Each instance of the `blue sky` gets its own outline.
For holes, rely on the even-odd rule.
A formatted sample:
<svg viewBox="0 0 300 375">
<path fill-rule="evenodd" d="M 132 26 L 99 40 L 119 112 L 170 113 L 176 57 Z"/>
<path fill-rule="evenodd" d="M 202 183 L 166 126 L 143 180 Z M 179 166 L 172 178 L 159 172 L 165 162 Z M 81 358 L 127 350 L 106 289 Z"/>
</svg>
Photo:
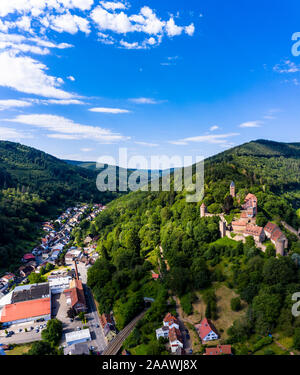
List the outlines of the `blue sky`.
<svg viewBox="0 0 300 375">
<path fill-rule="evenodd" d="M 119 147 L 128 148 L 129 155 L 212 155 L 231 147 L 254 139 L 263 138 L 287 142 L 298 142 L 300 133 L 299 123 L 300 57 L 292 56 L 292 35 L 300 30 L 300 5 L 298 0 L 281 1 L 257 0 L 245 2 L 213 0 L 169 1 L 150 0 L 146 1 L 52 0 L 0 0 L 0 139 L 15 141 L 40 149 L 61 158 L 80 160 L 95 160 L 103 155 L 117 156 Z"/>
</svg>

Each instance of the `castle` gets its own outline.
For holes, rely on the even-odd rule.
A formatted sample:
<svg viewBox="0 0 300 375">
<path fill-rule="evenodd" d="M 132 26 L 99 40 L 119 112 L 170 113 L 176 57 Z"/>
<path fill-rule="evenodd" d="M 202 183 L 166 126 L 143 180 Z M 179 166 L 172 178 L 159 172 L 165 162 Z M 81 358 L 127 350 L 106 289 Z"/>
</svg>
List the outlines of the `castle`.
<svg viewBox="0 0 300 375">
<path fill-rule="evenodd" d="M 258 202 L 257 197 L 253 194 L 250 193 L 246 196 L 241 212 L 239 220 L 234 221 L 228 226 L 223 214 L 208 214 L 206 205 L 203 203 L 200 208 L 200 213 L 201 217 L 219 216 L 220 218 L 219 227 L 222 238 L 226 236 L 231 237 L 231 233 L 237 235 L 234 239 L 238 240 L 242 239 L 243 241 L 248 236 L 252 236 L 257 244 L 264 252 L 266 248 L 263 244 L 267 237 L 274 244 L 277 254 L 284 255 L 285 251 L 288 247 L 288 240 L 284 234 L 277 225 L 269 222 L 264 228 L 256 225 L 256 218 L 258 211 Z M 231 181 L 230 188 L 230 194 L 234 199 L 236 196 L 236 190 L 235 183 Z"/>
</svg>

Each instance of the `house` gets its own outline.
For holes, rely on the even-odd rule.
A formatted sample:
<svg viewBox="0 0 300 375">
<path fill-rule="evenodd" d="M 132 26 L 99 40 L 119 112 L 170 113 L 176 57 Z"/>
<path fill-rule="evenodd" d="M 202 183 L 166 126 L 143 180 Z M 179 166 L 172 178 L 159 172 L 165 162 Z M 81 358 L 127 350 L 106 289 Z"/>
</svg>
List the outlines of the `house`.
<svg viewBox="0 0 300 375">
<path fill-rule="evenodd" d="M 159 279 L 159 274 L 153 273 L 152 274 L 152 279 L 157 280 Z"/>
<path fill-rule="evenodd" d="M 73 308 L 77 314 L 81 312 L 85 312 L 87 311 L 87 307 L 83 288 L 82 282 L 79 280 L 75 279 L 70 282 L 70 288 L 65 290 L 64 293 L 66 300 L 67 305 Z"/>
<path fill-rule="evenodd" d="M 206 342 L 220 339 L 215 328 L 210 321 L 206 318 L 204 318 L 201 323 L 195 326 L 196 329 L 200 338 L 201 338 L 202 342 Z"/>
<path fill-rule="evenodd" d="M 116 336 L 117 335 L 115 327 L 112 324 L 108 323 L 107 323 L 103 330 L 104 335 L 108 342 L 112 341 Z"/>
<path fill-rule="evenodd" d="M 88 345 L 85 343 L 76 343 L 78 344 L 73 344 L 69 346 L 64 349 L 64 355 L 89 355 L 90 353 L 90 351 Z"/>
<path fill-rule="evenodd" d="M 9 283 L 10 282 L 14 281 L 15 275 L 11 273 L 7 273 L 7 274 L 3 276 L 0 280 L 0 282 L 4 283 L 5 284 Z"/>
<path fill-rule="evenodd" d="M 35 268 L 33 266 L 29 265 L 30 266 L 21 267 L 19 268 L 19 272 L 22 278 L 23 276 L 24 278 L 28 276 L 33 272 L 35 271 Z"/>
<path fill-rule="evenodd" d="M 277 254 L 284 255 L 285 249 L 289 248 L 288 247 L 288 240 L 284 233 L 282 232 L 278 226 L 270 222 L 265 226 L 264 230 L 266 235 L 271 241 L 275 246 Z"/>
<path fill-rule="evenodd" d="M 68 347 L 75 344 L 84 343 L 91 340 L 90 330 L 88 329 L 82 329 L 84 330 L 75 331 L 66 333 L 65 336 Z"/>
<path fill-rule="evenodd" d="M 156 338 L 159 339 L 160 337 L 167 338 L 168 338 L 169 334 L 169 328 L 168 326 L 164 326 L 156 330 Z"/>
<path fill-rule="evenodd" d="M 176 352 L 178 348 L 183 348 L 183 343 L 182 336 L 180 330 L 174 327 L 169 330 L 169 340 L 172 353 L 174 353 Z"/>
<path fill-rule="evenodd" d="M 217 347 L 211 348 L 206 348 L 206 353 L 205 351 L 204 355 L 232 355 L 232 352 L 231 345 L 218 345 Z"/>
<path fill-rule="evenodd" d="M 245 210 L 249 218 L 252 218 L 256 216 L 257 214 L 257 208 L 258 204 L 257 201 L 257 197 L 253 194 L 248 194 L 245 199 L 245 203 L 242 206 L 243 210 Z"/>
<path fill-rule="evenodd" d="M 179 329 L 179 324 L 177 318 L 175 317 L 170 313 L 168 313 L 165 317 L 163 321 L 163 325 L 168 327 L 169 329 L 174 328 Z"/>
<path fill-rule="evenodd" d="M 100 322 L 103 329 L 108 323 L 112 325 L 114 324 L 112 320 L 112 318 L 110 314 L 107 314 L 103 313 L 100 317 Z"/>
<path fill-rule="evenodd" d="M 23 262 L 28 263 L 26 262 L 33 261 L 35 260 L 35 256 L 33 254 L 29 253 L 27 255 L 26 253 L 23 257 Z"/>
<path fill-rule="evenodd" d="M 253 236 L 254 240 L 258 242 L 263 242 L 265 239 L 265 235 L 264 228 L 260 227 L 256 225 L 251 224 L 247 224 L 245 229 L 244 234 L 246 236 Z"/>
</svg>

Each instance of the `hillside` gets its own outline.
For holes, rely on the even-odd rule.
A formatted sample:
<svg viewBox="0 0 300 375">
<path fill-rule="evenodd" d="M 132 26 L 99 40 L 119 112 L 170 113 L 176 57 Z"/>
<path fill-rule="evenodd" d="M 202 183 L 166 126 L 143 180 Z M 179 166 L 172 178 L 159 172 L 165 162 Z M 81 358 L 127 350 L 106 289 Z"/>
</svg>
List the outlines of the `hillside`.
<svg viewBox="0 0 300 375">
<path fill-rule="evenodd" d="M 185 202 L 186 192 L 144 192 L 138 191 L 119 198 L 110 203 L 108 209 L 97 217 L 89 228 L 78 228 L 76 236 L 77 244 L 81 245 L 86 235 L 92 232 L 100 235 L 97 249 L 103 255 L 89 271 L 88 281 L 98 302 L 101 313 L 113 310 L 120 330 L 140 311 L 143 297 L 153 297 L 155 301 L 146 316 L 127 340 L 123 347 L 140 354 L 160 354 L 165 352 L 164 345 L 155 339 L 155 329 L 160 327 L 165 313 L 169 311 L 176 313 L 176 307 L 173 296 L 177 296 L 183 310 L 190 316 L 197 305 L 205 306 L 205 315 L 217 323 L 218 329 L 227 331 L 222 336 L 229 342 L 233 344 L 237 354 L 256 352 L 260 337 L 272 332 L 281 337 L 291 337 L 300 322 L 290 314 L 291 295 L 300 289 L 300 273 L 291 255 L 300 256 L 300 240 L 285 231 L 289 241 L 288 256 L 276 258 L 274 246 L 268 243 L 266 254 L 257 248 L 252 237 L 247 238 L 246 243 L 220 239 L 219 217 L 200 218 L 200 202 L 194 204 Z M 280 225 L 280 220 L 285 220 L 296 228 L 300 227 L 300 222 L 291 203 L 291 196 L 297 200 L 299 175 L 299 144 L 284 144 L 266 141 L 256 141 L 226 151 L 205 161 L 205 202 L 209 213 L 220 213 L 226 209 L 228 213 L 228 220 L 241 209 L 237 198 L 228 207 L 229 184 L 235 180 L 238 197 L 241 201 L 250 192 L 258 197 L 257 223 L 264 225 L 270 220 Z M 221 307 L 218 292 L 220 285 L 235 291 L 229 295 L 238 295 L 242 302 L 243 309 L 239 319 L 234 323 L 230 308 L 230 300 L 223 301 Z M 154 281 L 151 276 L 152 271 L 160 275 L 160 280 Z M 280 193 L 289 184 L 289 192 Z M 160 245 L 163 252 L 163 260 Z"/>
<path fill-rule="evenodd" d="M 21 257 L 26 251 L 31 250 L 39 236 L 39 224 L 42 220 L 49 219 L 68 206 L 81 202 L 97 202 L 106 203 L 119 195 L 115 193 L 100 193 L 96 187 L 96 179 L 97 173 L 75 166 L 70 165 L 52 156 L 33 148 L 12 142 L 0 141 L 0 262 L 0 270 L 6 270 L 9 264 L 13 271 Z"/>
</svg>

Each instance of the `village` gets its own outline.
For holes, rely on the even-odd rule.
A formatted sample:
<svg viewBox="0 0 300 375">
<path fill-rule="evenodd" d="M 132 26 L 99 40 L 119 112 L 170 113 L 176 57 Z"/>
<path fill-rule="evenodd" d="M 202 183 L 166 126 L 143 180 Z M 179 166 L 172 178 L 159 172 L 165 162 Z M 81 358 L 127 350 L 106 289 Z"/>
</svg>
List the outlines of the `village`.
<svg viewBox="0 0 300 375">
<path fill-rule="evenodd" d="M 117 333 L 112 317 L 103 315 L 99 317 L 92 293 L 86 285 L 88 268 L 100 257 L 96 250 L 96 244 L 97 238 L 85 238 L 85 248 L 68 247 L 71 237 L 72 230 L 84 219 L 91 221 L 107 207 L 100 204 L 95 204 L 91 207 L 85 205 L 69 208 L 53 222 L 43 222 L 44 235 L 39 246 L 23 256 L 22 263 L 16 274 L 7 273 L 0 278 L 0 321 L 1 325 L 0 340 L 2 350 L 11 349 L 13 344 L 19 345 L 41 340 L 41 333 L 46 327 L 49 320 L 56 318 L 63 323 L 63 335 L 60 345 L 66 355 L 74 355 L 96 353 L 100 354 Z M 46 273 L 42 276 L 47 278 L 46 282 L 29 283 L 30 275 L 38 274 L 42 271 Z"/>
</svg>

